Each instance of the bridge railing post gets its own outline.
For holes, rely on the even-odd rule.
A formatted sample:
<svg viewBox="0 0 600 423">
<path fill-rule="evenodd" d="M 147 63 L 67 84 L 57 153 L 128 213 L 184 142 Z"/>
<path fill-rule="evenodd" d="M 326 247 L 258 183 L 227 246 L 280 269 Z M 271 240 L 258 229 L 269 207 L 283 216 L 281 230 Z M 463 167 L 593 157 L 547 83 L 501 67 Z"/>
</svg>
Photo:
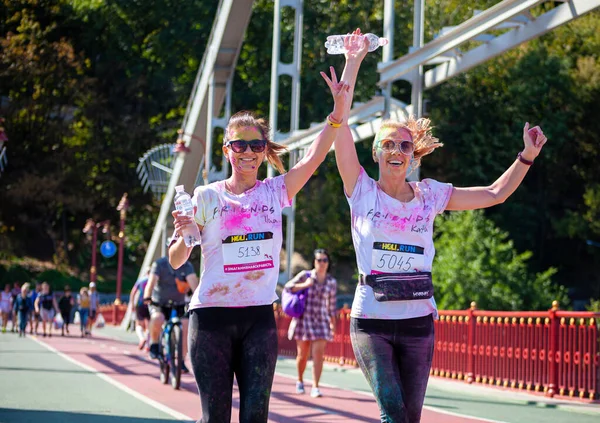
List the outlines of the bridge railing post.
<svg viewBox="0 0 600 423">
<path fill-rule="evenodd" d="M 474 317 L 474 312 L 476 309 L 476 303 L 474 300 L 467 311 L 468 314 L 467 319 L 468 326 L 467 353 L 467 368 L 466 381 L 471 384 L 474 380 L 474 350 L 475 334 L 476 320 Z"/>
<path fill-rule="evenodd" d="M 557 384 L 557 371 L 558 364 L 557 360 L 558 346 L 558 338 L 559 322 L 555 312 L 559 309 L 558 301 L 553 301 L 552 308 L 548 311 L 550 320 L 549 331 L 550 331 L 549 335 L 548 374 L 548 388 L 546 391 L 546 396 L 552 397 L 556 394 Z"/>
</svg>

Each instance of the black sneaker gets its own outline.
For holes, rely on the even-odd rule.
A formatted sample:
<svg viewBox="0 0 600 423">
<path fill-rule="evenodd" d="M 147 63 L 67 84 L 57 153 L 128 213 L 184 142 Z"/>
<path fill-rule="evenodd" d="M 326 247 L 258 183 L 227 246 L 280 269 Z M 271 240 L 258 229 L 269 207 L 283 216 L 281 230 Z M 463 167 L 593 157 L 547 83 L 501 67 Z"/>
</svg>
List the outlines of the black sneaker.
<svg viewBox="0 0 600 423">
<path fill-rule="evenodd" d="M 181 368 L 182 374 L 189 374 L 190 372 L 189 370 L 183 362 L 182 365 L 182 370 Z"/>
<path fill-rule="evenodd" d="M 156 344 L 152 344 L 150 345 L 149 354 L 150 358 L 154 359 L 158 359 L 159 357 L 160 352 L 159 349 L 159 345 L 157 342 Z"/>
</svg>

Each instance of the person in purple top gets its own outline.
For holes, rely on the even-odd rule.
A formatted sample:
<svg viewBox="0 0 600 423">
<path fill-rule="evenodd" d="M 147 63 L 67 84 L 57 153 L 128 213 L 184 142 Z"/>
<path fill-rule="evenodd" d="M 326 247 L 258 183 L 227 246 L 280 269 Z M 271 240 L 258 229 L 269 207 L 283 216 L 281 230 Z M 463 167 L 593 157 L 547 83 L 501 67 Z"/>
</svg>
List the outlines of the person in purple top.
<svg viewBox="0 0 600 423">
<path fill-rule="evenodd" d="M 146 270 L 145 275 L 136 282 L 130 293 L 130 303 L 132 306 L 132 310 L 135 314 L 136 318 L 136 325 L 135 329 L 139 340 L 138 349 L 143 349 L 147 341 L 148 335 L 147 331 L 148 329 L 148 324 L 150 317 L 148 306 L 144 301 L 144 292 L 148 282 L 149 270 Z"/>
</svg>

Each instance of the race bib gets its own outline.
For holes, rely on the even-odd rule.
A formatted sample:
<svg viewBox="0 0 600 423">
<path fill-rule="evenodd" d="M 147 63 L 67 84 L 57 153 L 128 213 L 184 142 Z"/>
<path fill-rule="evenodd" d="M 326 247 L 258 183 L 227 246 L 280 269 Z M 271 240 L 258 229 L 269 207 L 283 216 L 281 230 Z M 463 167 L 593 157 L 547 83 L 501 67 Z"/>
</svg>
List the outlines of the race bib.
<svg viewBox="0 0 600 423">
<path fill-rule="evenodd" d="M 273 232 L 260 232 L 240 235 L 232 235 L 227 237 L 222 243 L 222 248 L 224 267 L 224 272 L 228 273 L 245 272 L 270 268 L 274 268 L 273 255 Z"/>
<path fill-rule="evenodd" d="M 399 273 L 419 271 L 423 271 L 425 262 L 424 255 L 424 248 L 419 246 L 382 242 L 374 242 L 373 247 L 371 268 L 372 268 L 371 274 L 394 273 Z"/>
</svg>

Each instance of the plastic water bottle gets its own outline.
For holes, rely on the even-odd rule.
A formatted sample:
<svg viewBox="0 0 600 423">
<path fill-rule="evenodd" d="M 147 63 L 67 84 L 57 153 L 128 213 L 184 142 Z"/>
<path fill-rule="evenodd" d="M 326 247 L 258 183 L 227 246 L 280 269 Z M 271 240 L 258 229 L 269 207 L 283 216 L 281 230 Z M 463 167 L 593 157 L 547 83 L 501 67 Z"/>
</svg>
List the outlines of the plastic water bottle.
<svg viewBox="0 0 600 423">
<path fill-rule="evenodd" d="M 345 53 L 344 40 L 347 35 L 332 35 L 327 37 L 327 42 L 326 40 L 325 45 L 328 54 L 341 54 Z M 387 38 L 383 38 L 371 33 L 363 34 L 367 39 L 369 43 L 368 51 L 371 52 L 376 50 L 380 46 L 386 46 L 389 42 Z"/>
<path fill-rule="evenodd" d="M 200 245 L 200 232 L 198 227 L 195 223 L 193 206 L 190 195 L 185 192 L 183 184 L 175 187 L 176 192 L 174 200 L 176 210 L 180 212 L 182 215 L 191 217 L 194 223 L 183 228 L 183 233 L 184 241 L 187 247 L 192 247 L 196 245 Z"/>
</svg>

